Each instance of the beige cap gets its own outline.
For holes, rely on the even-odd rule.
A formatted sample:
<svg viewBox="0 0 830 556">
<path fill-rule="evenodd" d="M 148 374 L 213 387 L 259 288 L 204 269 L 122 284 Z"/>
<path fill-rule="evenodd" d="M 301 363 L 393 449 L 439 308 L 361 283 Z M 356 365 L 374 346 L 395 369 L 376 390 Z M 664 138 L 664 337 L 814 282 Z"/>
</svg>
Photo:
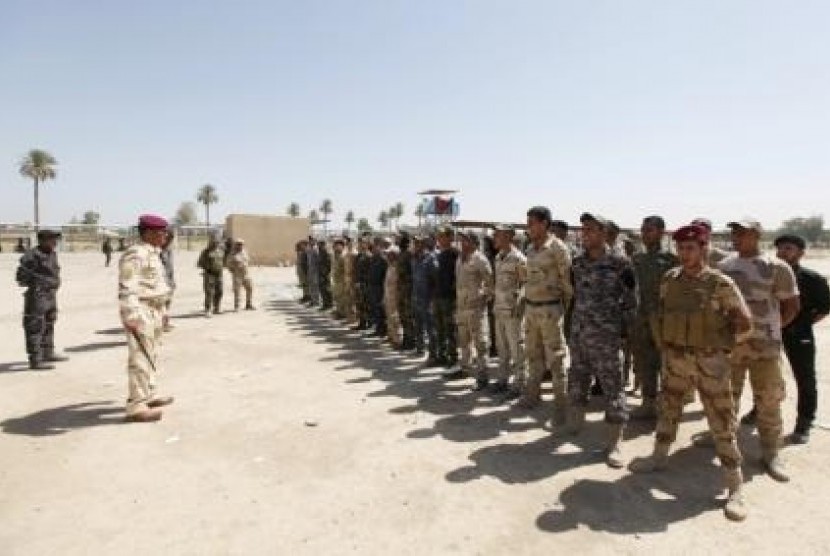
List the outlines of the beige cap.
<svg viewBox="0 0 830 556">
<path fill-rule="evenodd" d="M 750 230 L 754 230 L 760 233 L 763 231 L 761 224 L 758 220 L 751 218 L 744 218 L 738 221 L 733 221 L 728 223 L 727 226 L 732 229 L 738 228 Z"/>
</svg>

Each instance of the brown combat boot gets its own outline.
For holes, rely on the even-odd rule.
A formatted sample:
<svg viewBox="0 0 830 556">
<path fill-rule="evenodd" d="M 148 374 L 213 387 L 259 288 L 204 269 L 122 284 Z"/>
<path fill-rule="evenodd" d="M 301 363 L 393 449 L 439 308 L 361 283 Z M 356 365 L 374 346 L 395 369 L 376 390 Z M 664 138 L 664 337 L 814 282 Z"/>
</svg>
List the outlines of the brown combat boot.
<svg viewBox="0 0 830 556">
<path fill-rule="evenodd" d="M 161 410 L 157 409 L 148 409 L 150 408 L 128 414 L 125 419 L 126 422 L 135 423 L 140 423 L 155 422 L 161 420 L 162 416 Z"/>
<path fill-rule="evenodd" d="M 725 474 L 726 482 L 729 493 L 724 509 L 725 516 L 730 520 L 735 521 L 742 521 L 747 518 L 748 513 L 743 494 L 743 476 L 740 467 L 733 469 L 725 469 Z"/>
<path fill-rule="evenodd" d="M 630 462 L 628 467 L 631 472 L 636 473 L 651 473 L 664 470 L 668 467 L 668 456 L 670 448 L 668 443 L 655 443 L 652 455 L 645 457 L 636 458 Z"/>
<path fill-rule="evenodd" d="M 174 401 L 174 397 L 170 396 L 155 398 L 146 403 L 148 407 L 153 408 L 161 407 L 172 404 Z"/>
</svg>

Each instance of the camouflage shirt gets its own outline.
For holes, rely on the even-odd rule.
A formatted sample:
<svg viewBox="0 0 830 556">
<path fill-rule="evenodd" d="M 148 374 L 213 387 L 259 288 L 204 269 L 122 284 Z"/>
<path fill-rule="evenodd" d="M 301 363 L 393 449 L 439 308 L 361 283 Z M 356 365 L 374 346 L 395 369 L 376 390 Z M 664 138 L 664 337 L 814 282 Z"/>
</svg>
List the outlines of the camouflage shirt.
<svg viewBox="0 0 830 556">
<path fill-rule="evenodd" d="M 638 314 L 646 316 L 653 314 L 658 309 L 660 293 L 660 284 L 667 271 L 678 264 L 678 258 L 671 253 L 659 248 L 640 253 L 636 253 L 631 257 L 637 284 L 638 302 Z"/>
<path fill-rule="evenodd" d="M 570 280 L 571 260 L 567 248 L 563 242 L 554 236 L 550 236 L 538 250 L 532 243 L 528 248 L 526 253 L 527 265 L 527 281 L 525 287 L 525 295 L 528 300 L 534 302 L 561 301 L 567 306 L 573 296 L 573 289 Z"/>
<path fill-rule="evenodd" d="M 484 309 L 487 300 L 492 298 L 493 292 L 493 275 L 489 260 L 479 251 L 475 251 L 467 257 L 460 253 L 456 263 L 456 301 L 458 310 Z"/>
<path fill-rule="evenodd" d="M 510 251 L 497 253 L 495 260 L 495 290 L 494 311 L 513 311 L 517 306 L 522 293 L 522 289 L 527 276 L 527 258 L 519 250 L 514 247 Z"/>
<path fill-rule="evenodd" d="M 636 309 L 635 279 L 630 260 L 607 251 L 597 259 L 590 259 L 585 252 L 573 261 L 572 274 L 574 293 L 574 299 L 572 319 L 572 336 L 584 339 L 592 337 L 612 338 L 616 340 L 621 338 L 624 326 L 631 320 Z"/>
<path fill-rule="evenodd" d="M 61 286 L 60 271 L 57 255 L 54 251 L 46 252 L 37 247 L 27 251 L 21 258 L 16 274 L 16 279 L 19 285 L 33 290 L 54 291 Z"/>
<path fill-rule="evenodd" d="M 158 309 L 162 309 L 169 296 L 171 291 L 165 276 L 165 271 L 160 256 L 160 249 L 147 243 L 142 242 L 132 246 L 122 255 L 119 265 L 119 304 L 122 321 L 138 323 L 143 322 L 145 315 L 143 309 L 144 304 L 150 305 Z"/>
</svg>

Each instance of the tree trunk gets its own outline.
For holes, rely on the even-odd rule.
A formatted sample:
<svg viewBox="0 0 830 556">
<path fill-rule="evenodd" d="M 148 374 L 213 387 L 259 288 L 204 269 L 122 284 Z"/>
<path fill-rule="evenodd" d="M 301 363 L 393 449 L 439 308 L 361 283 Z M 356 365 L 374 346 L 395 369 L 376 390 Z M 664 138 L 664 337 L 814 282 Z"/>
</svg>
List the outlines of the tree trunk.
<svg viewBox="0 0 830 556">
<path fill-rule="evenodd" d="M 34 226 L 35 232 L 39 231 L 40 218 L 39 211 L 39 180 L 36 176 L 34 179 Z"/>
<path fill-rule="evenodd" d="M 209 229 L 210 225 L 210 203 L 205 203 L 206 209 L 206 225 Z"/>
</svg>

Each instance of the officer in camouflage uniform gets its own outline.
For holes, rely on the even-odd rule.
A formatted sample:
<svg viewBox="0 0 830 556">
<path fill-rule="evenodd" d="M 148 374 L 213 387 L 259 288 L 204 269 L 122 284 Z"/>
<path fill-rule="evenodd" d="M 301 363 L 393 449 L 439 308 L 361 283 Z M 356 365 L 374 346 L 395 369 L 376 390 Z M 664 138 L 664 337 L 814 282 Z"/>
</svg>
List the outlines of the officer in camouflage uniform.
<svg viewBox="0 0 830 556">
<path fill-rule="evenodd" d="M 166 236 L 167 223 L 163 218 L 153 215 L 140 216 L 138 227 L 141 242 L 132 246 L 123 254 L 119 264 L 119 303 L 121 320 L 127 334 L 128 350 L 128 379 L 127 422 L 152 422 L 161 419 L 160 407 L 173 403 L 173 397 L 159 397 L 156 392 L 156 378 L 159 373 L 158 351 L 160 347 L 163 328 L 168 319 L 166 308 L 170 290 L 164 275 L 164 269 L 159 255 Z"/>
<path fill-rule="evenodd" d="M 478 249 L 478 239 L 474 234 L 466 232 L 458 232 L 461 239 L 461 254 L 456 263 L 456 321 L 458 329 L 458 340 L 461 350 L 460 369 L 444 376 L 450 381 L 470 376 L 476 377 L 475 390 L 485 389 L 489 382 L 486 365 L 487 351 L 486 328 L 486 305 L 493 296 L 493 275 L 491 265 L 485 256 Z M 474 347 L 476 352 L 476 364 L 473 370 L 472 353 Z"/>
<path fill-rule="evenodd" d="M 23 325 L 30 368 L 36 370 L 50 370 L 55 368 L 49 363 L 69 360 L 65 356 L 57 354 L 54 349 L 54 328 L 57 317 L 57 291 L 61 285 L 60 272 L 56 251 L 58 239 L 62 237 L 60 232 L 49 230 L 40 230 L 37 235 L 38 245 L 25 253 L 21 258 L 16 274 L 16 279 L 19 285 L 28 288 L 24 294 L 24 308 Z"/>
<path fill-rule="evenodd" d="M 337 319 L 344 319 L 346 315 L 345 302 L 346 278 L 345 273 L 346 263 L 344 253 L 345 241 L 339 238 L 334 240 L 333 245 L 332 285 L 334 305 L 334 317 Z"/>
<path fill-rule="evenodd" d="M 661 280 L 655 317 L 656 332 L 666 360 L 654 450 L 650 457 L 634 459 L 629 466 L 632 471 L 646 473 L 664 469 L 667 465 L 670 446 L 675 440 L 684 405 L 685 394 L 691 387 L 698 390 L 715 444 L 715 449 L 723 467 L 729 492 L 725 510 L 727 518 L 740 521 L 746 517 L 742 489 L 741 455 L 736 441 L 737 421 L 732 395 L 728 354 L 738 340 L 749 336 L 752 327 L 751 314 L 733 280 L 707 265 L 708 229 L 698 225 L 689 225 L 679 229 L 673 234 L 682 266 L 670 270 Z"/>
<path fill-rule="evenodd" d="M 566 380 L 563 362 L 565 355 L 565 341 L 563 333 L 563 318 L 573 296 L 573 291 L 570 279 L 571 259 L 564 243 L 550 233 L 551 213 L 547 207 L 536 206 L 527 211 L 528 234 L 531 242 L 526 251 L 527 263 L 527 280 L 525 286 L 524 308 L 525 348 L 528 365 L 528 376 L 525 390 L 519 403 L 521 407 L 532 408 L 539 404 L 543 378 L 547 372 L 551 372 L 554 394 L 554 424 L 563 425 L 567 408 L 566 389 Z"/>
<path fill-rule="evenodd" d="M 619 447 L 625 423 L 628 419 L 620 356 L 623 327 L 632 320 L 636 309 L 636 301 L 634 272 L 628 259 L 611 251 L 605 240 L 606 222 L 601 216 L 584 213 L 581 217 L 584 252 L 573 260 L 572 272 L 574 292 L 573 322 L 569 342 L 571 361 L 568 378 L 568 385 L 571 407 L 568 414 L 568 430 L 575 435 L 582 427 L 592 378 L 596 378 L 601 386 L 606 403 L 605 420 L 608 426 L 607 465 L 617 469 L 624 465 Z"/>
<path fill-rule="evenodd" d="M 451 369 L 457 363 L 457 348 L 455 318 L 456 296 L 455 270 L 459 252 L 453 245 L 454 231 L 449 227 L 441 227 L 436 234 L 439 247 L 437 258 L 438 268 L 433 306 L 436 334 L 436 352 L 437 362 Z"/>
<path fill-rule="evenodd" d="M 719 269 L 735 281 L 753 315 L 753 333 L 746 340 L 738 343 L 731 355 L 733 396 L 737 411 L 747 373 L 751 384 L 764 465 L 768 474 L 777 481 L 786 482 L 789 478 L 778 456 L 780 435 L 782 431 L 781 403 L 785 397 L 785 386 L 781 370 L 782 328 L 788 326 L 797 315 L 800 308 L 799 293 L 793 271 L 787 263 L 777 258 L 761 253 L 758 244 L 762 230 L 759 221 L 748 219 L 727 224 L 732 230 L 732 239 L 736 252 L 719 263 Z"/>
<path fill-rule="evenodd" d="M 223 274 L 225 255 L 224 250 L 216 238 L 211 238 L 207 246 L 202 252 L 196 264 L 203 272 L 204 308 L 206 317 L 211 317 L 211 309 L 214 314 L 220 314 L 221 310 L 221 302 L 223 295 Z"/>
<path fill-rule="evenodd" d="M 396 263 L 397 276 L 398 306 L 398 315 L 403 331 L 403 338 L 400 348 L 404 350 L 416 349 L 415 336 L 415 320 L 412 307 L 413 287 L 413 256 L 410 249 L 411 245 L 411 239 L 407 233 L 403 231 L 398 242 L 399 252 Z"/>
<path fill-rule="evenodd" d="M 508 393 L 510 399 L 520 396 L 526 381 L 526 373 L 522 334 L 522 308 L 520 302 L 523 295 L 523 288 L 527 275 L 527 259 L 513 244 L 514 230 L 512 226 L 499 225 L 495 229 L 495 246 L 498 251 L 495 260 L 495 290 L 494 299 L 495 331 L 499 361 L 499 369 L 497 378 L 491 390 L 494 393 Z M 513 378 L 513 384 L 508 392 L 508 384 L 511 374 Z"/>
<path fill-rule="evenodd" d="M 659 379 L 662 363 L 661 353 L 655 343 L 653 333 L 655 329 L 661 281 L 666 272 L 677 265 L 677 257 L 662 248 L 662 240 L 665 233 L 665 220 L 659 216 L 650 216 L 643 219 L 641 227 L 641 237 L 645 251 L 633 255 L 632 262 L 637 283 L 638 301 L 638 309 L 630 335 L 634 345 L 634 371 L 642 387 L 643 402 L 641 406 L 632 412 L 632 417 L 636 419 L 653 419 L 657 417 L 656 404 L 659 387 Z"/>
</svg>

